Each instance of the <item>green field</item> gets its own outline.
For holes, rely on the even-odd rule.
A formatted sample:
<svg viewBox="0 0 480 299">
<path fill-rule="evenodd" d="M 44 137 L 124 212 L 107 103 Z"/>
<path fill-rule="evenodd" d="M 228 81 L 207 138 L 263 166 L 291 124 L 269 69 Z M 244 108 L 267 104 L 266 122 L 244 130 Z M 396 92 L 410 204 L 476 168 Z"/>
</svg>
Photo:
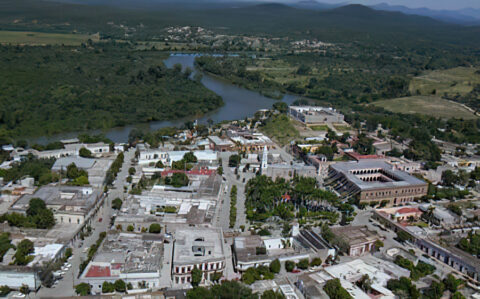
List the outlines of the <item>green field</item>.
<svg viewBox="0 0 480 299">
<path fill-rule="evenodd" d="M 453 118 L 474 119 L 478 117 L 472 112 L 461 104 L 433 96 L 413 96 L 411 97 L 399 98 L 390 100 L 386 100 L 375 102 L 373 105 L 382 107 L 393 112 L 409 114 L 424 114 L 441 118 Z"/>
<path fill-rule="evenodd" d="M 83 34 L 72 34 L 50 33 L 35 32 L 15 31 L 0 31 L 0 44 L 25 45 L 61 45 L 61 44 L 74 46 L 86 42 L 89 38 L 93 40 L 98 40 L 98 37 L 91 36 Z"/>
<path fill-rule="evenodd" d="M 475 85 L 480 84 L 480 74 L 479 69 L 464 67 L 451 68 L 453 69 L 430 71 L 425 73 L 412 79 L 409 88 L 412 95 L 430 95 L 434 94 L 439 96 L 450 95 L 457 95 L 455 94 L 464 95 L 472 91 Z"/>
<path fill-rule="evenodd" d="M 328 131 L 328 126 L 326 125 L 317 125 L 315 126 L 310 126 L 311 129 L 315 131 Z"/>
</svg>

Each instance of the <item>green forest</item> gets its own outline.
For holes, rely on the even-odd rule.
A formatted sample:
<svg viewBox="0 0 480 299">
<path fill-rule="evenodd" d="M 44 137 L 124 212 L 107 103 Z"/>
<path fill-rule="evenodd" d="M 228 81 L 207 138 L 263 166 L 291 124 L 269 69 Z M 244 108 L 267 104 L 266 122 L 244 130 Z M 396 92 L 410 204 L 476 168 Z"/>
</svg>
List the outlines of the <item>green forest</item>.
<svg viewBox="0 0 480 299">
<path fill-rule="evenodd" d="M 189 74 L 176 67 L 171 69 L 166 68 L 162 61 L 167 55 L 156 51 L 136 52 L 127 44 L 117 44 L 113 43 L 97 44 L 89 43 L 79 47 L 54 46 L 38 47 L 0 46 L 0 133 L 4 136 L 35 136 L 70 131 L 109 128 L 129 124 L 160 120 L 176 119 L 187 116 L 199 115 L 220 107 L 223 103 L 221 98 L 195 81 L 188 78 Z"/>
</svg>

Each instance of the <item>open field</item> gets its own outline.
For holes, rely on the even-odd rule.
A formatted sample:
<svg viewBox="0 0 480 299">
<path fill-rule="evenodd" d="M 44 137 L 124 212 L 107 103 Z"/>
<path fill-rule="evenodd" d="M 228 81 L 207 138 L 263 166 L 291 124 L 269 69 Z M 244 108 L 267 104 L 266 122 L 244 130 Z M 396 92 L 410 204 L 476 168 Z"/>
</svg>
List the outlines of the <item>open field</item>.
<svg viewBox="0 0 480 299">
<path fill-rule="evenodd" d="M 315 131 L 328 131 L 328 126 L 326 125 L 316 125 L 314 126 L 310 126 L 311 129 Z"/>
<path fill-rule="evenodd" d="M 461 104 L 443 99 L 439 97 L 431 96 L 413 96 L 411 97 L 400 98 L 389 100 L 384 100 L 373 103 L 373 105 L 382 107 L 393 112 L 411 114 L 419 113 L 420 114 L 424 114 L 441 118 L 455 118 L 474 119 L 478 117 Z"/>
<path fill-rule="evenodd" d="M 60 45 L 62 44 L 75 46 L 87 41 L 89 38 L 95 41 L 95 37 L 83 34 L 72 34 L 50 33 L 36 32 L 14 31 L 0 31 L 0 43 L 3 44 L 28 45 Z"/>
<path fill-rule="evenodd" d="M 431 71 L 423 74 L 412 79 L 409 88 L 412 95 L 430 95 L 435 94 L 442 97 L 444 94 L 453 95 L 459 94 L 464 95 L 472 91 L 475 85 L 480 84 L 480 74 L 479 69 L 464 67 L 451 68 L 453 69 Z"/>
</svg>

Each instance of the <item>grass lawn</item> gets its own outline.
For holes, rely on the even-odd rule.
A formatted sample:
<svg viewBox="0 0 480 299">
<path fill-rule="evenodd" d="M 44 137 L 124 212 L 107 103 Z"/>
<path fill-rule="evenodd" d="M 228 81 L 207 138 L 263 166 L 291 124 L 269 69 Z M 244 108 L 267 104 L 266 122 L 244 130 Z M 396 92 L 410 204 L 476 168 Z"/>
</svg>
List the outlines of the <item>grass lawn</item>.
<svg viewBox="0 0 480 299">
<path fill-rule="evenodd" d="M 432 95 L 434 90 L 436 95 L 442 96 L 446 93 L 452 95 L 458 94 L 463 95 L 469 93 L 475 85 L 480 84 L 480 73 L 476 73 L 479 69 L 466 67 L 451 68 L 453 69 L 431 71 L 423 73 L 423 74 L 412 79 L 409 88 L 412 95 Z"/>
<path fill-rule="evenodd" d="M 352 128 L 346 125 L 333 125 L 336 130 L 342 132 L 350 131 L 351 129 Z"/>
<path fill-rule="evenodd" d="M 409 114 L 423 114 L 443 118 L 454 118 L 475 119 L 478 117 L 469 110 L 459 103 L 452 102 L 435 96 L 413 96 L 411 97 L 400 98 L 375 102 L 374 101 L 373 105 L 382 107 L 393 112 Z"/>
<path fill-rule="evenodd" d="M 262 132 L 271 138 L 279 142 L 280 144 L 285 145 L 296 139 L 300 137 L 298 130 L 294 126 L 291 120 L 285 115 L 279 115 L 273 117 L 268 120 L 265 126 L 261 128 Z"/>
<path fill-rule="evenodd" d="M 67 45 L 71 45 L 75 46 L 87 41 L 89 38 L 95 41 L 95 37 L 83 34 L 73 34 L 51 33 L 35 32 L 13 31 L 0 31 L 0 43 L 4 44 L 33 45 L 58 45 L 62 44 Z"/>
<path fill-rule="evenodd" d="M 315 126 L 310 126 L 311 129 L 315 131 L 328 131 L 328 126 L 326 125 L 317 125 Z"/>
</svg>

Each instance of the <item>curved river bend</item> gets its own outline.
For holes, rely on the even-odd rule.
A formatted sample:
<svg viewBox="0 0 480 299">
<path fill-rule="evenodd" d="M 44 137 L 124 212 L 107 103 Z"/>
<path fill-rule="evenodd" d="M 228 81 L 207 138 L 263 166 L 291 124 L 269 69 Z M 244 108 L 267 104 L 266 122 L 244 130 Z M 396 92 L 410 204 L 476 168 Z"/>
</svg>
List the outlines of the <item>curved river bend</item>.
<svg viewBox="0 0 480 299">
<path fill-rule="evenodd" d="M 252 115 L 257 111 L 261 109 L 270 108 L 277 100 L 266 97 L 256 92 L 245 89 L 205 74 L 204 73 L 201 81 L 204 86 L 223 98 L 224 105 L 218 109 L 207 114 L 198 119 L 198 123 L 206 123 L 208 119 L 218 122 L 229 120 L 243 119 Z M 147 123 L 130 125 L 122 127 L 118 127 L 105 130 L 94 130 L 83 132 L 77 132 L 65 133 L 28 139 L 30 144 L 38 143 L 45 144 L 63 139 L 72 138 L 77 136 L 81 133 L 98 134 L 102 133 L 108 138 L 115 142 L 127 142 L 130 131 L 134 128 L 139 128 L 145 130 L 155 130 L 163 127 L 172 126 L 180 126 L 187 121 L 196 119 L 192 117 L 170 121 L 158 121 Z M 169 58 L 164 61 L 165 65 L 170 68 L 177 64 L 181 64 L 184 69 L 188 67 L 194 70 L 194 61 L 197 54 L 190 55 L 172 54 Z M 293 103 L 298 97 L 291 95 L 285 95 L 282 100 L 289 104 Z"/>
</svg>

